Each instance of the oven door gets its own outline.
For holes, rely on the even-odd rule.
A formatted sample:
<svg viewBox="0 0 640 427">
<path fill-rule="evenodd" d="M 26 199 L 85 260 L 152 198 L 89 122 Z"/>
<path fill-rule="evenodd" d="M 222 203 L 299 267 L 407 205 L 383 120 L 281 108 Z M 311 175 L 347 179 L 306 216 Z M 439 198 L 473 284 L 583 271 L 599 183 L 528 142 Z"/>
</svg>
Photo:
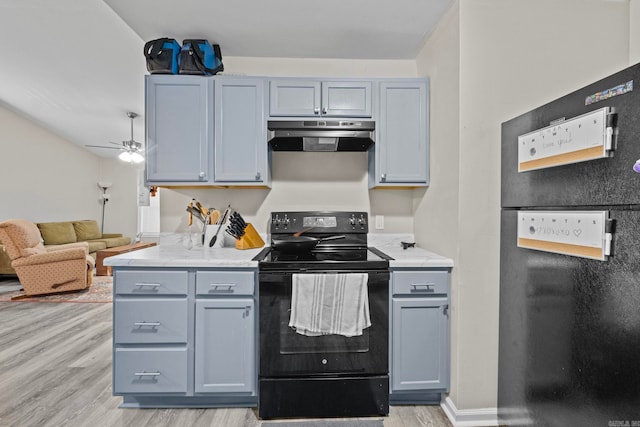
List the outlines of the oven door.
<svg viewBox="0 0 640 427">
<path fill-rule="evenodd" d="M 388 271 L 356 271 L 368 273 L 369 308 L 371 321 L 371 327 L 364 329 L 362 336 L 348 337 L 337 335 L 329 335 L 312 337 L 299 334 L 288 326 L 290 318 L 292 294 L 292 272 L 271 272 L 260 272 L 259 278 L 260 336 L 260 377 L 295 377 L 351 375 L 376 375 L 388 373 L 388 296 L 390 275 Z M 340 273 L 340 271 L 314 271 L 314 273 Z"/>
</svg>

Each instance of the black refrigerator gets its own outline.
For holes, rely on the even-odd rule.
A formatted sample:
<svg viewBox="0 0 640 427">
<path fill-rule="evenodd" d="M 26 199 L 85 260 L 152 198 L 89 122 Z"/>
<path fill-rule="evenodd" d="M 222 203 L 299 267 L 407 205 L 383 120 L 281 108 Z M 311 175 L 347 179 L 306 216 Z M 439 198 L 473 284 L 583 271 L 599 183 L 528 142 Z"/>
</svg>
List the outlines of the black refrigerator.
<svg viewBox="0 0 640 427">
<path fill-rule="evenodd" d="M 640 102 L 640 67 L 638 63 L 502 124 L 500 292 L 498 387 L 498 414 L 501 426 L 640 426 L 640 172 Z"/>
</svg>

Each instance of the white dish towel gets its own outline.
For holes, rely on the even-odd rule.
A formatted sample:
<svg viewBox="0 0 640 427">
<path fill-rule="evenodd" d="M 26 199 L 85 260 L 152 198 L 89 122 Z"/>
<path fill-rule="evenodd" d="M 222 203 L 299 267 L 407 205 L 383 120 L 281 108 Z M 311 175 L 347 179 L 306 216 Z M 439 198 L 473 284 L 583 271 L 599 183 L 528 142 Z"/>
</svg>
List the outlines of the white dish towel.
<svg viewBox="0 0 640 427">
<path fill-rule="evenodd" d="M 371 326 L 368 296 L 368 273 L 345 273 L 343 274 L 292 274 L 292 302 L 289 326 L 301 335 L 315 336 L 335 334 L 350 337 L 362 335 L 364 329 Z"/>
</svg>

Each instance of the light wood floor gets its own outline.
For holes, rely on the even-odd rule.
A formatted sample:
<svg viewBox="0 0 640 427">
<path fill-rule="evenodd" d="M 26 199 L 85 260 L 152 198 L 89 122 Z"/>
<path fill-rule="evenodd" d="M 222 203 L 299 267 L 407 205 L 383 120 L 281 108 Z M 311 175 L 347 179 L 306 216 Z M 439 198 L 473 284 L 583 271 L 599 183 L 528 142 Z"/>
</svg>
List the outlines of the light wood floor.
<svg viewBox="0 0 640 427">
<path fill-rule="evenodd" d="M 0 426 L 28 427 L 33 426 L 89 426 L 93 427 L 112 426 L 230 426 L 260 426 L 261 422 L 252 409 L 120 409 L 121 398 L 111 395 L 111 361 L 112 305 L 108 303 L 50 303 L 0 302 Z M 389 417 L 384 418 L 384 427 L 417 426 L 452 426 L 439 406 L 393 406 Z"/>
</svg>

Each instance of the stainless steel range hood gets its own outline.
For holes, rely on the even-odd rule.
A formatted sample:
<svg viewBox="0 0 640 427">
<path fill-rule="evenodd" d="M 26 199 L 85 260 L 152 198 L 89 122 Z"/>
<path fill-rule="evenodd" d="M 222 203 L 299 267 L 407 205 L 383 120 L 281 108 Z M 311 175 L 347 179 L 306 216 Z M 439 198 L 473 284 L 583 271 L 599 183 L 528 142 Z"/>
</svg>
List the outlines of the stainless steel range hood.
<svg viewBox="0 0 640 427">
<path fill-rule="evenodd" d="M 319 152 L 342 151 L 366 151 L 374 142 L 375 121 L 343 120 L 319 120 L 279 121 L 268 121 L 269 143 L 274 151 L 302 151 Z"/>
</svg>

